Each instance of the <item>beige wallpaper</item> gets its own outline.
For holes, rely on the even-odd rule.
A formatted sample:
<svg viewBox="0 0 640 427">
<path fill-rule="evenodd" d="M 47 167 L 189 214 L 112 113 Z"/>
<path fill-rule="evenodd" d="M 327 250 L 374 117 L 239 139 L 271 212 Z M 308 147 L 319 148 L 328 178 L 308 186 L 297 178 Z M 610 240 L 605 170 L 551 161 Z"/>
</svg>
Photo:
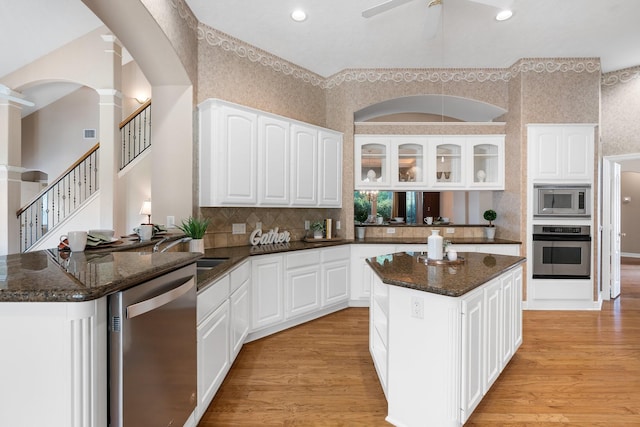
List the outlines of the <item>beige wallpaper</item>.
<svg viewBox="0 0 640 427">
<path fill-rule="evenodd" d="M 603 156 L 640 153 L 640 66 L 614 72 L 603 75 L 602 94 L 602 120 L 601 131 Z"/>
</svg>

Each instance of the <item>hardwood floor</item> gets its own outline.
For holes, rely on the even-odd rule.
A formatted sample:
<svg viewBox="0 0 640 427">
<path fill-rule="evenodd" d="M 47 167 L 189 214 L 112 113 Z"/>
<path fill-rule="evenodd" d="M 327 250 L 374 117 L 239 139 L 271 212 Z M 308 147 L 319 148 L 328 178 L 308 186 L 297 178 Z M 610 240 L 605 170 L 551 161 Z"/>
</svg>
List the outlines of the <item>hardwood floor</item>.
<svg viewBox="0 0 640 427">
<path fill-rule="evenodd" d="M 602 311 L 524 311 L 524 343 L 469 420 L 466 426 L 538 426 L 559 424 L 578 426 L 640 426 L 640 265 L 622 265 L 622 295 L 615 300 L 604 304 Z M 368 309 L 351 308 L 246 345 L 243 349 L 199 426 L 385 426 L 386 402 L 368 352 Z"/>
</svg>

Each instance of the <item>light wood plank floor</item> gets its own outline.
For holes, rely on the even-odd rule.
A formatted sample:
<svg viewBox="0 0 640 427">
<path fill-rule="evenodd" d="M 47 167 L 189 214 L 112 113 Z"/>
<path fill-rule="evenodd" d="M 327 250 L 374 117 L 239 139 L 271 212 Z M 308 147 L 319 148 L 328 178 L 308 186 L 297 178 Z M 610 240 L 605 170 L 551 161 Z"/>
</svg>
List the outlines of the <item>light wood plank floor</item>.
<svg viewBox="0 0 640 427">
<path fill-rule="evenodd" d="M 640 265 L 623 265 L 622 297 L 605 303 L 601 312 L 525 311 L 524 316 L 524 343 L 467 423 L 468 426 L 538 426 L 559 424 L 577 426 L 640 426 Z M 386 403 L 368 352 L 368 309 L 351 308 L 246 345 L 243 349 L 199 426 L 385 426 Z"/>
</svg>

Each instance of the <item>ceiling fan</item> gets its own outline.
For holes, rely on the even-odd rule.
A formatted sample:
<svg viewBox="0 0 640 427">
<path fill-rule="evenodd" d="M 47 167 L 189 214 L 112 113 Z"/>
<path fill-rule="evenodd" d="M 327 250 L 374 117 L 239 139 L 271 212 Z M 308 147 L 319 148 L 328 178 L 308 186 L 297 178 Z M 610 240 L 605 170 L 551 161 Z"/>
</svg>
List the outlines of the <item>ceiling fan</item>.
<svg viewBox="0 0 640 427">
<path fill-rule="evenodd" d="M 428 0 L 426 21 L 429 27 L 433 32 L 434 36 L 441 17 L 441 11 L 443 2 L 448 0 Z M 402 5 L 415 0 L 387 0 L 382 3 L 365 10 L 361 13 L 364 18 L 369 18 L 380 14 Z M 486 5 L 502 10 L 509 9 L 512 2 L 512 0 L 466 0 L 469 1 Z"/>
</svg>

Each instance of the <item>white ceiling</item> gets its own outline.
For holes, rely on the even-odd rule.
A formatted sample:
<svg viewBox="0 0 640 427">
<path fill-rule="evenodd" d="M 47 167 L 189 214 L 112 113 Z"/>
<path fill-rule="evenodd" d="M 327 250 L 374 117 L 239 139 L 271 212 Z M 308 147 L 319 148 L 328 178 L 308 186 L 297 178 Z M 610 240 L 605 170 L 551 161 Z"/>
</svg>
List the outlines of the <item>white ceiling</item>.
<svg viewBox="0 0 640 427">
<path fill-rule="evenodd" d="M 466 0 L 443 0 L 443 19 L 435 37 L 428 40 L 425 19 L 427 0 L 414 0 L 382 14 L 366 19 L 361 16 L 362 11 L 384 0 L 369 0 L 185 0 L 201 22 L 325 77 L 350 68 L 421 68 L 440 67 L 505 68 L 521 58 L 534 57 L 601 57 L 603 72 L 640 65 L 640 0 L 513 0 L 514 18 L 501 23 L 494 20 L 496 9 Z M 0 2 L 0 84 L 4 76 L 102 25 L 99 19 L 79 0 L 32 0 L 4 1 Z M 305 7 L 308 19 L 301 23 L 294 23 L 288 15 L 297 6 Z"/>
<path fill-rule="evenodd" d="M 385 0 L 329 0 L 315 1 L 289 0 L 185 0 L 200 21 L 212 27 L 326 77 L 348 68 L 427 68 L 436 67 L 503 68 L 511 66 L 520 58 L 552 57 L 600 57 L 604 72 L 640 65 L 640 0 L 513 0 L 514 18 L 498 23 L 494 18 L 497 9 L 465 0 L 444 0 L 442 25 L 434 38 L 428 40 L 425 22 L 427 0 L 415 0 L 369 19 L 361 17 L 362 11 Z M 296 6 L 306 10 L 308 17 L 302 24 L 292 21 L 288 15 Z"/>
</svg>

